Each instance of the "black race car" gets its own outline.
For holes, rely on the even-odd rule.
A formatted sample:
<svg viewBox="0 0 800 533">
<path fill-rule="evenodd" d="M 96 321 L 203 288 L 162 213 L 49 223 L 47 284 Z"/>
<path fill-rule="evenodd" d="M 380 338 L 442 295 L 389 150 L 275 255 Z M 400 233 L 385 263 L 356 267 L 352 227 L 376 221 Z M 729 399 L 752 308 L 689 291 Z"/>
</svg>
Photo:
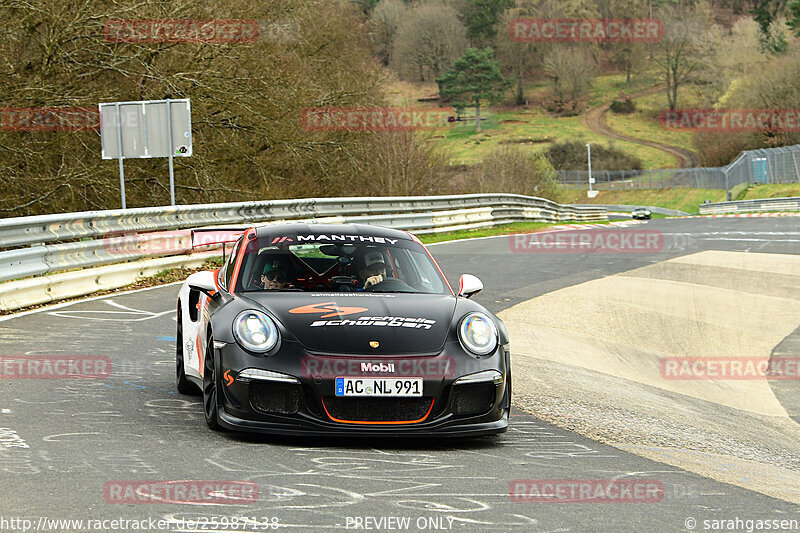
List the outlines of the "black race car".
<svg viewBox="0 0 800 533">
<path fill-rule="evenodd" d="M 245 229 L 221 269 L 192 274 L 183 284 L 178 298 L 177 355 L 177 388 L 183 394 L 202 389 L 205 418 L 209 427 L 280 434 L 353 435 L 479 435 L 499 433 L 507 430 L 511 396 L 510 350 L 507 331 L 501 320 L 468 298 L 483 289 L 480 280 L 468 274 L 461 276 L 458 294 L 454 293 L 430 254 L 418 239 L 405 231 L 359 225 L 280 224 Z"/>
</svg>

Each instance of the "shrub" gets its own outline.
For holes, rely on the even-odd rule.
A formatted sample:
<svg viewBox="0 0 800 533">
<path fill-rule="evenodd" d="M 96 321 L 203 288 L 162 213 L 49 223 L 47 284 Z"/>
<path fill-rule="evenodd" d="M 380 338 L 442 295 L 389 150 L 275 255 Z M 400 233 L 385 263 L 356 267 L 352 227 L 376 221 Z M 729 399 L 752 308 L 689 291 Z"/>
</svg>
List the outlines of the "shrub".
<svg viewBox="0 0 800 533">
<path fill-rule="evenodd" d="M 543 155 L 533 152 L 530 148 L 516 145 L 502 145 L 484 156 L 477 165 L 467 169 L 465 179 L 462 187 L 464 192 L 485 192 L 521 194 L 553 199 L 557 191 L 555 172 L 552 166 Z"/>
<path fill-rule="evenodd" d="M 586 144 L 582 141 L 567 141 L 551 145 L 545 153 L 545 155 L 553 167 L 560 170 L 587 170 L 588 168 Z M 607 147 L 595 144 L 591 148 L 592 162 L 592 168 L 598 170 L 642 170 L 642 162 L 636 157 L 625 153 L 611 146 Z"/>
<path fill-rule="evenodd" d="M 629 98 L 624 98 L 612 101 L 609 108 L 613 113 L 620 114 L 629 114 L 633 113 L 637 110 L 635 102 Z"/>
<path fill-rule="evenodd" d="M 557 116 L 567 117 L 579 115 L 584 106 L 583 102 L 578 100 L 564 98 L 556 96 L 553 96 L 541 104 L 547 111 Z"/>
</svg>

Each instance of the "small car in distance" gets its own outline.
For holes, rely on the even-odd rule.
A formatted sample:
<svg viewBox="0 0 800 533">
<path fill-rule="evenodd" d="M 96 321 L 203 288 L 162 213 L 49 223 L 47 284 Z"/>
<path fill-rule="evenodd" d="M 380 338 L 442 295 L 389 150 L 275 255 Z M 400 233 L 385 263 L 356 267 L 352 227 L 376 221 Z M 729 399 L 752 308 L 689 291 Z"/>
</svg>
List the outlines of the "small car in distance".
<svg viewBox="0 0 800 533">
<path fill-rule="evenodd" d="M 372 226 L 287 223 L 245 229 L 221 269 L 191 274 L 181 287 L 177 304 L 176 380 L 179 392 L 202 391 L 205 420 L 210 428 L 288 435 L 463 436 L 496 434 L 507 430 L 511 397 L 510 345 L 507 331 L 502 321 L 470 298 L 484 287 L 474 275 L 462 274 L 458 293 L 454 292 L 431 255 L 417 238 L 407 232 Z"/>
<path fill-rule="evenodd" d="M 632 219 L 651 219 L 651 211 L 646 208 L 641 207 L 633 210 L 631 215 Z"/>
</svg>

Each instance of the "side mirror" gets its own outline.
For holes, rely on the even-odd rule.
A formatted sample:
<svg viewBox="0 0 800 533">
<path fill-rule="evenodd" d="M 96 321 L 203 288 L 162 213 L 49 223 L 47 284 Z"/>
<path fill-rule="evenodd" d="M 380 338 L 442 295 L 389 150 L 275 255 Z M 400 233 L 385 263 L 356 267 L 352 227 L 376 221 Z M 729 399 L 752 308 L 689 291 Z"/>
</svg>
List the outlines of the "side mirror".
<svg viewBox="0 0 800 533">
<path fill-rule="evenodd" d="M 483 289 L 483 285 L 479 278 L 470 274 L 463 274 L 459 280 L 459 289 L 458 296 L 469 298 Z"/>
<path fill-rule="evenodd" d="M 201 291 L 211 297 L 213 297 L 218 291 L 213 272 L 208 271 L 201 271 L 190 275 L 187 280 L 190 289 Z"/>
</svg>

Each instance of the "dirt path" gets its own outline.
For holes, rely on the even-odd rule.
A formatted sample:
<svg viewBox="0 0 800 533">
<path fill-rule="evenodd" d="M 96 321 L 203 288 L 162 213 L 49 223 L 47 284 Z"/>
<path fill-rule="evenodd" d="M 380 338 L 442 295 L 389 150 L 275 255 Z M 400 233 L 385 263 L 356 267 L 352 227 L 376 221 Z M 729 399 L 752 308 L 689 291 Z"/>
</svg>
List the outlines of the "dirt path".
<svg viewBox="0 0 800 533">
<path fill-rule="evenodd" d="M 610 106 L 610 102 L 602 105 L 591 108 L 583 115 L 583 122 L 586 127 L 593 132 L 608 137 L 652 147 L 663 151 L 674 157 L 681 168 L 688 168 L 700 166 L 700 159 L 697 154 L 689 150 L 648 140 L 635 138 L 618 133 L 610 129 L 605 120 L 605 114 Z M 632 93 L 628 97 L 633 98 L 645 96 L 661 91 L 665 88 L 665 84 L 661 84 Z"/>
</svg>

